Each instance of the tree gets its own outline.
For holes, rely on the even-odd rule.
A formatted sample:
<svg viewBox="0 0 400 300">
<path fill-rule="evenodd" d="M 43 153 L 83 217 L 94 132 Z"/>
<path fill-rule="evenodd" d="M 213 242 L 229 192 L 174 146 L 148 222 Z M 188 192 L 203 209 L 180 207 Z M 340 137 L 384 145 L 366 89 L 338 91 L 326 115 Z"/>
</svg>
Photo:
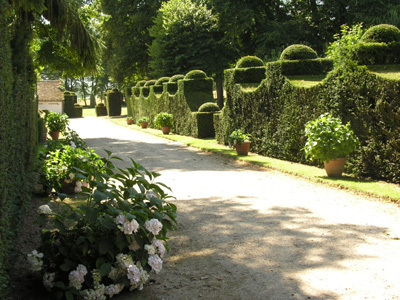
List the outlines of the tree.
<svg viewBox="0 0 400 300">
<path fill-rule="evenodd" d="M 170 76 L 177 74 L 185 73 L 191 70 L 198 69 L 202 70 L 210 75 L 215 74 L 217 83 L 222 86 L 222 77 L 223 71 L 228 65 L 230 55 L 222 34 L 219 30 L 217 23 L 218 19 L 206 5 L 203 1 L 179 0 L 172 0 L 163 3 L 159 11 L 154 25 L 150 30 L 150 35 L 155 39 L 149 48 L 149 52 L 151 57 L 150 66 L 154 77 Z M 223 103 L 219 103 L 221 107 Z"/>
<path fill-rule="evenodd" d="M 119 85 L 128 84 L 138 79 L 148 77 L 149 70 L 148 65 L 149 58 L 147 46 L 152 43 L 152 38 L 149 34 L 148 30 L 153 24 L 153 19 L 157 14 L 163 0 L 117 0 L 101 0 L 102 10 L 109 16 L 102 27 L 106 48 L 104 58 L 106 66 L 105 67 L 114 81 Z"/>
</svg>

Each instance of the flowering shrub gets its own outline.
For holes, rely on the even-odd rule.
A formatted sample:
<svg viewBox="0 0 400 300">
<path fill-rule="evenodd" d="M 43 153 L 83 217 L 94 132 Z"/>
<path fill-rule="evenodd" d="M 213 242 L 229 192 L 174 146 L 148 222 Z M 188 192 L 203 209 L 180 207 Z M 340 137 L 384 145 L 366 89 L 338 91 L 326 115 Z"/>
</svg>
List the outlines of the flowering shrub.
<svg viewBox="0 0 400 300">
<path fill-rule="evenodd" d="M 43 275 L 43 284 L 57 299 L 106 299 L 119 293 L 125 288 L 141 290 L 152 272 L 159 273 L 162 268 L 162 259 L 166 251 L 167 231 L 175 228 L 176 206 L 165 201 L 170 197 L 164 191 L 165 185 L 153 181 L 160 175 L 150 172 L 132 160 L 132 166 L 124 170 L 115 168 L 111 161 L 111 152 L 107 152 L 109 156 L 104 159 L 103 171 L 93 169 L 77 172 L 75 177 L 89 183 L 87 187 L 81 187 L 86 198 L 86 204 L 74 209 L 62 201 L 53 207 L 59 207 L 57 211 L 51 209 L 52 203 L 39 207 L 38 223 L 52 229 L 43 230 L 40 247 L 27 256 L 33 271 L 41 271 Z"/>
</svg>

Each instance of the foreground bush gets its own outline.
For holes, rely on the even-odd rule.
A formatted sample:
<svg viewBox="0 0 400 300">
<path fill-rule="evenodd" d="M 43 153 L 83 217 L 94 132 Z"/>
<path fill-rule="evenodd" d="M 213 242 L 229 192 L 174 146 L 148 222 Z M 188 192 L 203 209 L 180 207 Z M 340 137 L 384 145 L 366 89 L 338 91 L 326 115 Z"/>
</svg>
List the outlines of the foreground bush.
<svg viewBox="0 0 400 300">
<path fill-rule="evenodd" d="M 171 197 L 164 192 L 165 185 L 153 182 L 159 175 L 148 171 L 132 160 L 132 166 L 124 170 L 115 168 L 111 160 L 111 153 L 107 152 L 108 156 L 104 161 L 104 171 L 83 172 L 77 169 L 74 177 L 88 183 L 82 188 L 86 201 L 84 205 L 74 208 L 63 202 L 63 197 L 39 208 L 38 223 L 46 229 L 42 231 L 40 247 L 27 255 L 31 270 L 43 273 L 43 284 L 56 299 L 104 299 L 120 293 L 124 289 L 141 289 L 148 280 L 151 273 L 159 273 L 162 268 L 162 258 L 167 250 L 166 241 L 167 231 L 174 228 L 176 211 L 176 207 L 165 200 Z"/>
</svg>

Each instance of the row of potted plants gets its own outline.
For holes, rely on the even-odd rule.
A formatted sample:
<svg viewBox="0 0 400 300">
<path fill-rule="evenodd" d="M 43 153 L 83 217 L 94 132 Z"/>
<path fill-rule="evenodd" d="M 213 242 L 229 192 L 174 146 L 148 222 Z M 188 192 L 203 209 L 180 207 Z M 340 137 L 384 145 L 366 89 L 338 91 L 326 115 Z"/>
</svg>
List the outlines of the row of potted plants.
<svg viewBox="0 0 400 300">
<path fill-rule="evenodd" d="M 174 120 L 173 115 L 165 112 L 161 112 L 156 116 L 154 120 L 154 124 L 157 128 L 161 128 L 162 132 L 165 134 L 169 134 L 174 125 Z M 137 125 L 144 129 L 147 128 L 150 121 L 148 117 L 142 117 L 137 121 Z M 129 125 L 133 124 L 133 120 L 132 117 L 128 117 L 127 120 L 127 124 Z"/>
</svg>

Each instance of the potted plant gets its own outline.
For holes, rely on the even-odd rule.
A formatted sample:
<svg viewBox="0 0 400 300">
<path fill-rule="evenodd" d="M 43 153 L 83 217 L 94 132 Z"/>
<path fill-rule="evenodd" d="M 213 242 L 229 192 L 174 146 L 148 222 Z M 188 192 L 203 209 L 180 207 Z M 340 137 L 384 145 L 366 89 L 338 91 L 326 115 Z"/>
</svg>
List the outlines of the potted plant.
<svg viewBox="0 0 400 300">
<path fill-rule="evenodd" d="M 250 134 L 243 133 L 240 129 L 236 129 L 238 130 L 233 131 L 227 140 L 232 148 L 235 148 L 238 155 L 248 155 L 248 153 L 250 148 L 251 140 L 250 142 L 251 136 Z"/>
<path fill-rule="evenodd" d="M 65 132 L 66 128 L 69 123 L 68 116 L 65 114 L 61 114 L 54 112 L 50 112 L 47 116 L 46 120 L 47 128 L 48 128 L 50 132 L 50 136 L 51 136 L 53 140 L 57 140 L 59 138 L 59 134 Z"/>
<path fill-rule="evenodd" d="M 147 117 L 142 117 L 137 121 L 137 125 L 140 126 L 142 127 L 140 128 L 144 128 L 144 129 L 148 127 L 149 122 L 149 118 Z"/>
<path fill-rule="evenodd" d="M 163 134 L 169 134 L 169 133 L 171 129 L 174 125 L 173 115 L 168 113 L 162 112 L 164 113 L 159 113 L 155 118 L 154 122 L 155 126 L 162 129 Z"/>
<path fill-rule="evenodd" d="M 305 133 L 307 140 L 304 149 L 306 158 L 317 159 L 324 163 L 325 169 L 329 177 L 334 177 L 341 176 L 344 170 L 344 166 L 348 155 L 358 147 L 359 141 L 350 127 L 350 123 L 343 125 L 340 119 L 332 117 L 329 113 L 325 113 L 318 118 L 307 123 L 305 129 Z"/>
<path fill-rule="evenodd" d="M 132 117 L 127 117 L 127 125 L 132 125 L 133 124 L 133 120 Z"/>
</svg>

